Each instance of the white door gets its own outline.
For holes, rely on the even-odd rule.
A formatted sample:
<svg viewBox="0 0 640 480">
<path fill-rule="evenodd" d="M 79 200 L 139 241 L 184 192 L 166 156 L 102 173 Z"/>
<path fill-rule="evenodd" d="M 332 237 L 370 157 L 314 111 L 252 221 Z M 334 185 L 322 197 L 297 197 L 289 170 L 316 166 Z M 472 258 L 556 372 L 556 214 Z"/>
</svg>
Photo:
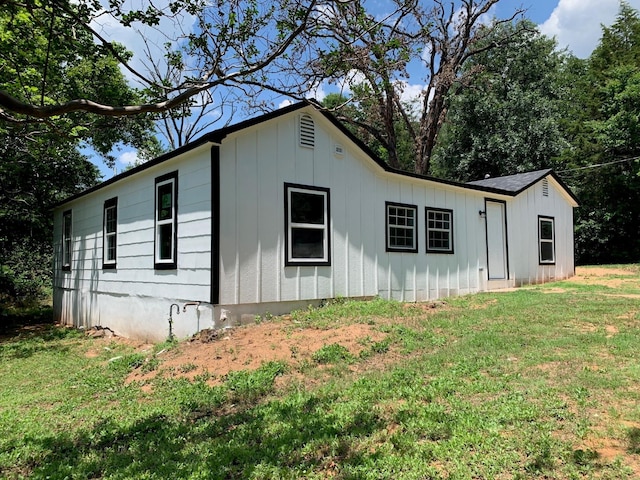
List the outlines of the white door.
<svg viewBox="0 0 640 480">
<path fill-rule="evenodd" d="M 496 201 L 486 200 L 486 219 L 488 270 L 488 280 L 508 279 L 507 244 L 506 221 L 506 204 L 502 202 Z"/>
</svg>

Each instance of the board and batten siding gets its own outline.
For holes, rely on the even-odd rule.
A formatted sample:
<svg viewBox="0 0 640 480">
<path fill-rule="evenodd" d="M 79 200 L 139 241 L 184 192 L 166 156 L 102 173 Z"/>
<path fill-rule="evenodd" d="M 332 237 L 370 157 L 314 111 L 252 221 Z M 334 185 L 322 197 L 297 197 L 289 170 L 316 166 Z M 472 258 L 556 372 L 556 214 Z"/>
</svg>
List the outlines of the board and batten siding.
<svg viewBox="0 0 640 480">
<path fill-rule="evenodd" d="M 575 270 L 574 250 L 573 209 L 565 191 L 551 176 L 547 176 L 548 186 L 548 195 L 543 194 L 543 179 L 542 179 L 513 199 L 508 206 L 510 270 L 517 286 L 522 285 L 540 283 L 567 278 L 573 275 Z M 539 239 L 538 220 L 540 216 L 554 218 L 555 264 L 540 264 L 539 257 Z"/>
<path fill-rule="evenodd" d="M 62 323 L 88 327 L 100 325 L 107 326 L 119 335 L 156 340 L 167 339 L 169 308 L 172 303 L 182 304 L 187 301 L 210 302 L 211 268 L 211 173 L 210 151 L 208 146 L 192 150 L 179 158 L 167 161 L 63 205 L 55 210 L 54 251 L 58 252 L 54 269 L 55 317 Z M 178 199 L 177 256 L 178 268 L 174 270 L 154 270 L 155 200 L 155 178 L 174 171 L 178 172 Z M 117 196 L 117 248 L 116 269 L 103 269 L 103 214 L 104 202 Z M 188 336 L 203 328 L 212 326 L 213 309 L 201 307 L 174 316 L 174 330 L 177 336 Z M 69 209 L 72 213 L 72 259 L 70 271 L 64 272 L 61 267 L 62 214 Z"/>
<path fill-rule="evenodd" d="M 486 261 L 484 220 L 477 213 L 483 209 L 485 193 L 387 172 L 374 162 L 356 145 L 313 109 L 308 109 L 315 126 L 315 148 L 309 148 L 298 145 L 298 115 L 289 115 L 242 130 L 224 139 L 220 152 L 221 183 L 220 188 L 220 304 L 223 309 L 232 309 L 234 305 L 269 305 L 276 309 L 279 302 L 297 302 L 341 297 L 364 297 L 379 296 L 406 301 L 419 301 L 484 290 L 487 280 L 483 277 Z M 331 266 L 285 266 L 284 252 L 285 234 L 285 183 L 329 189 L 331 222 L 330 229 Z M 386 201 L 417 205 L 418 253 L 386 252 Z M 426 254 L 425 210 L 426 206 L 453 210 L 454 254 Z M 337 144 L 343 147 L 342 155 L 334 153 Z"/>
</svg>

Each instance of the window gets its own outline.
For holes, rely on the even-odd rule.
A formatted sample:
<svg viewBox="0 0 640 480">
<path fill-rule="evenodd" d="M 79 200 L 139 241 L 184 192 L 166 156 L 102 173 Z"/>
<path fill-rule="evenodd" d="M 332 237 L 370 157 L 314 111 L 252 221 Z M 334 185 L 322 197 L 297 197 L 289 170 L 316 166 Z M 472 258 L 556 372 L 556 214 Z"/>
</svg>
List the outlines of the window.
<svg viewBox="0 0 640 480">
<path fill-rule="evenodd" d="M 543 217 L 538 217 L 539 222 L 539 258 L 540 264 L 555 264 L 555 237 L 554 218 L 550 217 Z"/>
<path fill-rule="evenodd" d="M 453 244 L 453 211 L 451 210 L 426 207 L 426 219 L 427 253 L 454 253 Z"/>
<path fill-rule="evenodd" d="M 117 197 L 104 201 L 103 222 L 103 269 L 112 269 L 116 268 L 117 238 Z"/>
<path fill-rule="evenodd" d="M 417 239 L 417 207 L 412 205 L 399 204 L 399 203 L 386 202 L 386 250 L 393 252 L 418 252 Z"/>
<path fill-rule="evenodd" d="M 63 213 L 63 222 L 62 245 L 62 270 L 69 271 L 71 270 L 72 251 L 72 210 L 68 210 Z"/>
<path fill-rule="evenodd" d="M 300 265 L 330 265 L 329 218 L 329 189 L 289 184 L 285 184 L 285 223 L 286 227 L 285 238 L 285 265 L 291 266 Z"/>
<path fill-rule="evenodd" d="M 155 269 L 173 269 L 177 268 L 177 207 L 178 185 L 178 175 L 176 171 L 172 173 L 156 178 L 155 185 L 156 194 L 155 235 Z"/>
</svg>

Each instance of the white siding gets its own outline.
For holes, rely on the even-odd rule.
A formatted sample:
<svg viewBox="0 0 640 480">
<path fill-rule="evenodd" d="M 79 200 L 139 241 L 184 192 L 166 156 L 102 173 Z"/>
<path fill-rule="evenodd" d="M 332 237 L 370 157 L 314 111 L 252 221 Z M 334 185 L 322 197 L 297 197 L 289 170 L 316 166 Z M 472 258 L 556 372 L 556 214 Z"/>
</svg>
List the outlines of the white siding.
<svg viewBox="0 0 640 480">
<path fill-rule="evenodd" d="M 57 263 L 54 267 L 54 294 L 57 298 L 55 315 L 64 323 L 88 326 L 100 325 L 108 326 L 123 335 L 161 339 L 167 337 L 169 304 L 191 301 L 210 301 L 211 268 L 211 174 L 209 149 L 205 147 L 168 161 L 91 193 L 61 207 L 55 211 L 54 248 L 60 251 L 62 211 L 72 210 L 73 255 L 71 271 L 63 272 Z M 178 171 L 178 251 L 177 256 L 178 268 L 174 270 L 154 270 L 154 252 L 155 178 L 173 171 Z M 117 269 L 102 270 L 103 207 L 105 200 L 118 197 L 117 222 Z M 208 312 L 209 320 L 202 318 L 187 320 L 186 316 L 176 319 L 176 332 L 186 334 L 195 333 L 196 324 L 203 320 L 202 328 L 212 324 L 212 312 Z"/>
<path fill-rule="evenodd" d="M 487 278 L 486 220 L 477 213 L 484 210 L 487 197 L 506 202 L 510 283 L 533 283 L 573 275 L 573 202 L 550 176 L 548 197 L 542 195 L 541 181 L 516 197 L 488 194 L 484 191 L 386 172 L 320 113 L 307 106 L 315 126 L 314 149 L 298 145 L 298 110 L 233 132 L 220 145 L 220 252 L 212 252 L 212 179 L 210 145 L 200 146 L 65 204 L 55 211 L 54 245 L 56 253 L 54 301 L 57 318 L 66 323 L 109 326 L 119 334 L 157 340 L 166 339 L 170 304 L 191 301 L 211 302 L 212 255 L 219 255 L 219 304 L 192 309 L 174 318 L 175 334 L 183 337 L 201 329 L 251 319 L 255 313 L 281 313 L 329 298 L 378 296 L 405 301 L 420 301 L 493 289 Z M 330 207 L 330 266 L 285 266 L 285 183 L 329 189 Z M 178 249 L 176 270 L 154 270 L 155 177 L 178 171 Z M 418 252 L 387 252 L 386 247 L 386 202 L 414 205 L 417 209 Z M 453 212 L 453 253 L 427 253 L 425 207 L 447 209 Z M 117 269 L 102 270 L 102 222 L 104 201 L 118 197 Z M 555 218 L 556 265 L 538 265 L 538 215 Z M 62 213 L 70 208 L 73 216 L 73 259 L 71 272 L 60 271 Z M 343 154 L 335 155 L 335 144 L 343 146 Z"/>
<path fill-rule="evenodd" d="M 418 301 L 482 290 L 484 284 L 480 269 L 485 267 L 484 224 L 477 212 L 483 209 L 484 193 L 385 172 L 319 114 L 310 110 L 315 123 L 315 149 L 298 146 L 296 115 L 284 116 L 236 133 L 224 140 L 221 150 L 221 278 L 220 303 L 224 306 L 325 299 L 338 296 L 358 297 L 379 295 L 406 301 Z M 285 225 L 284 220 L 284 183 L 329 188 L 331 216 L 331 266 L 284 266 Z M 387 252 L 385 243 L 386 201 L 417 205 L 419 251 L 415 253 Z M 426 254 L 425 206 L 453 209 L 455 254 Z M 336 142 L 344 147 L 344 155 L 333 155 Z"/>
<path fill-rule="evenodd" d="M 508 222 L 510 265 L 511 274 L 517 285 L 546 282 L 571 277 L 574 273 L 574 255 L 573 210 L 561 188 L 552 178 L 549 177 L 549 195 L 544 197 L 542 181 L 540 181 L 516 197 L 508 206 Z M 554 217 L 555 235 L 555 265 L 540 265 L 538 246 L 538 216 Z"/>
</svg>

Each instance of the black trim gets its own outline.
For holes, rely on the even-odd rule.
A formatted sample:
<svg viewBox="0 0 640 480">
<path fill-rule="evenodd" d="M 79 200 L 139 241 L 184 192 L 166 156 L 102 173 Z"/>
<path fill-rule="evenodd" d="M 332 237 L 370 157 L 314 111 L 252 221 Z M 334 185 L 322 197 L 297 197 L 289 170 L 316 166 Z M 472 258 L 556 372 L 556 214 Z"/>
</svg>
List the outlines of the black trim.
<svg viewBox="0 0 640 480">
<path fill-rule="evenodd" d="M 211 148 L 211 220 L 212 224 L 211 241 L 211 282 L 210 303 L 215 305 L 220 303 L 220 204 L 220 147 L 216 145 Z"/>
<path fill-rule="evenodd" d="M 156 177 L 154 187 L 154 269 L 159 270 L 172 270 L 177 269 L 177 264 L 178 214 L 178 171 L 174 171 L 158 177 Z M 158 200 L 157 196 L 158 184 L 171 180 L 172 180 L 174 187 L 173 192 L 174 194 L 172 199 L 173 203 L 172 207 L 173 219 L 173 243 L 172 262 L 157 262 L 157 230 Z"/>
<path fill-rule="evenodd" d="M 331 266 L 331 226 L 330 203 L 330 189 L 328 188 L 289 183 L 284 182 L 284 224 L 285 228 L 284 235 L 285 239 L 284 246 L 284 254 L 285 266 Z M 289 243 L 289 201 L 288 203 L 289 195 L 288 193 L 290 188 L 295 188 L 304 190 L 321 192 L 326 193 L 326 213 L 327 223 L 326 227 L 327 243 L 327 260 L 313 261 L 297 261 L 288 259 Z"/>
<path fill-rule="evenodd" d="M 190 143 L 122 173 L 102 183 L 70 197 L 55 205 L 55 208 L 128 177 L 148 169 L 208 143 L 220 144 L 226 136 L 236 132 L 311 106 L 322 115 L 373 160 L 379 166 L 385 171 L 407 177 L 427 180 L 436 183 L 457 187 L 468 190 L 472 190 L 515 197 L 521 192 L 514 192 L 502 189 L 446 180 L 396 169 L 389 166 L 372 151 L 363 141 L 358 138 L 330 112 L 323 107 L 316 100 L 305 100 L 257 117 L 252 118 L 206 134 Z M 571 198 L 578 204 L 577 199 L 569 189 L 559 178 L 555 172 L 549 170 L 546 174 L 551 175 L 566 191 Z"/>
<path fill-rule="evenodd" d="M 419 251 L 418 224 L 418 209 L 417 205 L 406 204 L 386 201 L 385 204 L 385 243 L 386 251 L 389 252 L 417 253 Z M 389 206 L 399 207 L 409 209 L 413 209 L 415 213 L 414 220 L 414 248 L 390 247 L 389 230 Z"/>
<path fill-rule="evenodd" d="M 426 253 L 431 254 L 454 254 L 454 217 L 452 209 L 448 209 L 425 206 L 425 224 L 426 246 Z M 450 235 L 450 248 L 445 250 L 441 249 L 429 249 L 429 227 L 428 212 L 430 211 L 437 212 L 450 213 L 450 227 L 449 231 Z"/>
<path fill-rule="evenodd" d="M 118 203 L 118 197 L 114 197 L 105 201 L 103 208 L 103 225 L 102 248 L 103 253 L 102 262 L 102 270 L 111 270 L 117 268 L 117 247 L 118 225 L 117 221 L 118 215 L 118 211 L 117 207 Z M 116 243 L 115 247 L 116 251 L 116 260 L 109 263 L 105 263 L 106 253 L 105 247 L 106 233 L 106 213 L 107 209 L 115 206 L 116 236 Z"/>
<path fill-rule="evenodd" d="M 62 212 L 62 247 L 61 264 L 62 262 L 61 270 L 65 272 L 71 272 L 72 255 L 73 249 L 73 220 L 72 211 L 73 210 L 69 209 Z M 65 221 L 67 217 L 69 218 L 71 231 L 70 240 L 69 263 L 67 264 L 64 263 L 65 257 Z"/>
<path fill-rule="evenodd" d="M 556 265 L 556 238 L 555 217 L 540 215 L 538 215 L 538 249 L 539 265 Z M 552 244 L 553 248 L 553 261 L 542 261 L 542 251 L 541 246 L 542 242 L 541 235 L 541 220 L 546 220 L 552 222 L 552 230 L 553 240 Z"/>
<path fill-rule="evenodd" d="M 484 210 L 485 214 L 485 241 L 486 247 L 487 269 L 487 280 L 491 280 L 489 265 L 489 246 L 488 235 L 487 220 L 488 214 L 487 203 L 490 202 L 503 204 L 505 237 L 505 255 L 506 271 L 504 280 L 508 280 L 510 277 L 509 250 L 509 241 L 507 217 L 507 203 L 503 200 L 489 198 L 485 198 L 484 201 L 485 206 Z M 500 280 L 499 278 L 494 280 Z"/>
</svg>

